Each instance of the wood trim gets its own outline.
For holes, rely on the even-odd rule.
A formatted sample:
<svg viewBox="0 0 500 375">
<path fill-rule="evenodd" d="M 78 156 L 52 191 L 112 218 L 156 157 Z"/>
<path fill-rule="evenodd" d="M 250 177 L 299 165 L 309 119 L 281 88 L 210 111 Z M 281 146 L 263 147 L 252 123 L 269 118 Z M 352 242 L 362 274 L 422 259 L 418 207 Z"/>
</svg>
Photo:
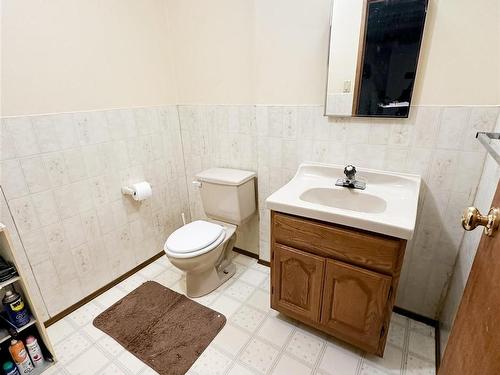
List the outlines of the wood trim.
<svg viewBox="0 0 500 375">
<path fill-rule="evenodd" d="M 259 259 L 257 263 L 265 266 L 269 267 L 271 266 L 270 262 L 262 259 Z"/>
<path fill-rule="evenodd" d="M 253 258 L 259 260 L 259 255 L 249 251 L 235 247 L 233 247 L 233 251 L 240 254 Z"/>
<path fill-rule="evenodd" d="M 364 0 L 364 3 L 362 8 L 362 12 L 360 30 L 360 36 L 358 44 L 358 54 L 356 72 L 354 86 L 353 94 L 352 115 L 354 117 L 356 117 L 358 112 L 360 89 L 361 89 L 361 78 L 363 70 L 363 65 L 366 39 L 367 23 L 368 5 L 368 1 Z"/>
<path fill-rule="evenodd" d="M 163 250 L 152 257 L 141 263 L 129 271 L 90 294 L 79 301 L 72 305 L 45 321 L 44 324 L 46 328 L 50 326 L 60 320 L 105 292 L 118 284 L 124 280 L 161 257 L 165 254 Z"/>
<path fill-rule="evenodd" d="M 405 309 L 394 305 L 393 312 L 402 315 L 416 321 L 429 325 L 433 327 L 436 327 L 440 324 L 437 320 L 429 318 L 414 312 Z"/>
</svg>

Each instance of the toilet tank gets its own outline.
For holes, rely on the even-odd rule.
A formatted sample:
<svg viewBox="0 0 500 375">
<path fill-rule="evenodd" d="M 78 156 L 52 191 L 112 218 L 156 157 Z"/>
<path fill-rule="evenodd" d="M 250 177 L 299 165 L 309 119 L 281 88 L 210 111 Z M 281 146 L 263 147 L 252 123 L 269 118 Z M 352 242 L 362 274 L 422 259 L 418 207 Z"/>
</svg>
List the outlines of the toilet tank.
<svg viewBox="0 0 500 375">
<path fill-rule="evenodd" d="M 239 225 L 244 222 L 255 212 L 256 208 L 255 183 L 255 172 L 235 169 L 223 168 L 211 168 L 196 175 L 197 181 L 201 183 L 200 190 L 204 210 L 207 217 L 229 223 Z"/>
</svg>

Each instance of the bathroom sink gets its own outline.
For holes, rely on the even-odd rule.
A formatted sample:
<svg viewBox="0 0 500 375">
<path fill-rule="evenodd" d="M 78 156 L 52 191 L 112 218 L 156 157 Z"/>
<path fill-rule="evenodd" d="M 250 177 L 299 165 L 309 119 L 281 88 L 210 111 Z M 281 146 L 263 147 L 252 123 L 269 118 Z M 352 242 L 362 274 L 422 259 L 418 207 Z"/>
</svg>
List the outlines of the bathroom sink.
<svg viewBox="0 0 500 375">
<path fill-rule="evenodd" d="M 305 191 L 300 195 L 300 199 L 314 204 L 318 204 L 335 208 L 359 212 L 378 213 L 385 211 L 386 207 L 386 201 L 383 199 L 374 195 L 353 189 L 312 188 Z"/>
<path fill-rule="evenodd" d="M 404 239 L 411 239 L 415 226 L 420 185 L 420 176 L 414 175 L 358 168 L 357 178 L 366 182 L 366 190 L 335 186 L 336 179 L 344 177 L 344 166 L 312 163 L 305 163 L 300 165 L 297 172 L 291 181 L 267 198 L 266 202 L 267 208 L 276 211 L 343 225 L 388 235 Z"/>
</svg>

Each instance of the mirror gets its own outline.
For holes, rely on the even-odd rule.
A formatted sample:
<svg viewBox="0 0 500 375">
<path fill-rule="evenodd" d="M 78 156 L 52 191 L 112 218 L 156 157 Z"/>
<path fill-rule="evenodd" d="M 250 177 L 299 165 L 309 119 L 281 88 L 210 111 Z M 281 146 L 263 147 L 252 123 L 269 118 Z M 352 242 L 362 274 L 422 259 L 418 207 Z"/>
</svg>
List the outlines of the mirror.
<svg viewBox="0 0 500 375">
<path fill-rule="evenodd" d="M 331 24 L 325 115 L 332 116 L 383 117 L 408 117 L 415 79 L 427 8 L 427 0 L 333 0 Z"/>
</svg>

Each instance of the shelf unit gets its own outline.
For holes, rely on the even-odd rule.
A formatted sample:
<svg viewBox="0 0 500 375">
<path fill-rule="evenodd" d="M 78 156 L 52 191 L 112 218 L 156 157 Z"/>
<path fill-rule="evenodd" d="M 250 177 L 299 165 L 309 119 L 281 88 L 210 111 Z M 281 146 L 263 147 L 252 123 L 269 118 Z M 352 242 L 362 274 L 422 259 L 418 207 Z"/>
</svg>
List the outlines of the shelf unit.
<svg viewBox="0 0 500 375">
<path fill-rule="evenodd" d="M 20 334 L 26 330 L 33 330 L 37 338 L 39 342 L 45 349 L 44 353 L 49 355 L 44 366 L 36 368 L 32 374 L 36 375 L 40 374 L 54 364 L 56 360 L 54 350 L 50 341 L 44 325 L 38 314 L 30 296 L 30 292 L 26 285 L 22 269 L 13 251 L 12 243 L 8 232 L 5 225 L 0 222 L 0 255 L 8 262 L 14 265 L 19 275 L 0 283 L 0 299 L 4 294 L 4 289 L 10 285 L 14 284 L 16 290 L 23 296 L 24 302 L 27 306 L 31 314 L 31 318 L 29 323 L 14 330 Z M 0 329 L 0 345 L 6 345 L 11 336 L 7 329 Z"/>
</svg>

